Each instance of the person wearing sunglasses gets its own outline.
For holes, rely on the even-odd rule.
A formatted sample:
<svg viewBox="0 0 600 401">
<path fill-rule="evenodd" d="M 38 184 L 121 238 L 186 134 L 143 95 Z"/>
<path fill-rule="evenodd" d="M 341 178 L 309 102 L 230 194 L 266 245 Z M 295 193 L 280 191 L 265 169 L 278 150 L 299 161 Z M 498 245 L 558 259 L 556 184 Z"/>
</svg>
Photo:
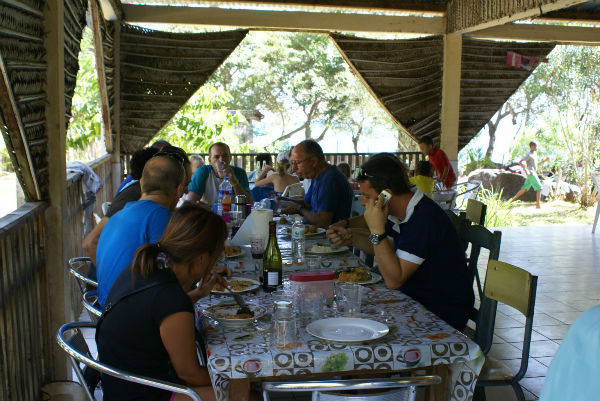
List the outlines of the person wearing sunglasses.
<svg viewBox="0 0 600 401">
<path fill-rule="evenodd" d="M 139 200 L 127 203 L 124 208 L 110 218 L 106 223 L 99 237 L 96 255 L 98 286 L 98 303 L 102 307 L 114 282 L 123 269 L 130 264 L 137 247 L 147 243 L 153 243 L 159 240 L 183 191 L 186 174 L 182 160 L 171 154 L 166 154 L 161 151 L 148 161 L 145 166 L 140 181 L 142 194 Z"/>
<path fill-rule="evenodd" d="M 293 214 L 294 213 L 301 214 L 308 223 L 321 227 L 326 227 L 333 223 L 350 216 L 353 197 L 353 191 L 345 176 L 336 166 L 331 165 L 326 161 L 321 147 L 315 140 L 306 140 L 301 142 L 293 148 L 289 162 L 297 176 L 302 179 L 311 179 L 311 184 L 303 200 L 299 200 L 281 197 L 283 213 Z"/>
<path fill-rule="evenodd" d="M 468 271 L 462 246 L 455 228 L 445 211 L 415 187 L 410 186 L 405 165 L 392 154 L 383 153 L 371 156 L 362 167 L 357 178 L 361 193 L 361 202 L 365 207 L 364 215 L 341 221 L 327 229 L 327 236 L 334 245 L 350 245 L 375 256 L 375 261 L 388 289 L 398 289 L 419 302 L 439 317 L 458 330 L 464 330 L 474 303 L 473 282 L 474 276 Z"/>
</svg>

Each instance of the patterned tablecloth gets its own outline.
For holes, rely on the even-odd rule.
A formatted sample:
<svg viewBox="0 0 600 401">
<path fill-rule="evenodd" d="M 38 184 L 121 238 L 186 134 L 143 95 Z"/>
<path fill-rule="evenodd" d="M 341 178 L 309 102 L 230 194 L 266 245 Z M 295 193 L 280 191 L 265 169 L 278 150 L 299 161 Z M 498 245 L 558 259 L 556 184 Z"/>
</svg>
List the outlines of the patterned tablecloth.
<svg viewBox="0 0 600 401">
<path fill-rule="evenodd" d="M 387 335 L 377 340 L 361 343 L 336 343 L 319 339 L 309 334 L 304 327 L 300 327 L 296 346 L 290 349 L 280 350 L 270 344 L 270 330 L 261 331 L 253 326 L 236 329 L 226 329 L 202 317 L 202 309 L 228 298 L 216 296 L 207 297 L 196 304 L 196 308 L 206 344 L 209 370 L 217 398 L 221 400 L 233 400 L 229 395 L 229 379 L 279 376 L 290 375 L 294 377 L 316 373 L 335 373 L 362 370 L 380 370 L 399 371 L 442 364 L 449 365 L 447 398 L 454 400 L 466 400 L 471 399 L 478 374 L 483 364 L 483 354 L 475 343 L 430 312 L 417 302 L 401 292 L 389 290 L 380 283 L 369 287 L 361 309 L 362 317 L 385 323 L 391 329 Z M 253 264 L 250 258 L 242 258 L 237 264 L 238 270 L 235 275 L 253 277 Z M 271 296 L 260 291 L 246 296 L 247 300 L 268 307 L 272 305 Z M 345 255 L 330 261 L 336 266 L 355 263 L 355 258 Z M 336 310 L 332 307 L 325 311 L 325 316 L 336 316 Z M 412 361 L 405 361 L 409 354 Z"/>
</svg>

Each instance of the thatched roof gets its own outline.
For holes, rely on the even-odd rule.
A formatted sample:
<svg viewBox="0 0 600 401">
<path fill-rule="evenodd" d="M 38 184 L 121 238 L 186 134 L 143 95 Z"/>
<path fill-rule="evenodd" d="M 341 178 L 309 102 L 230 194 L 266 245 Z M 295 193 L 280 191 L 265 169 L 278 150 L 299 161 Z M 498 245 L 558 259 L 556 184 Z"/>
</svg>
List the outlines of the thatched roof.
<svg viewBox="0 0 600 401">
<path fill-rule="evenodd" d="M 441 37 L 431 37 L 408 40 L 373 40 L 335 34 L 330 35 L 344 56 L 389 114 L 415 139 L 431 136 L 439 141 L 441 125 L 442 70 L 443 64 L 443 41 Z M 463 41 L 459 133 L 459 148 L 464 147 L 501 107 L 531 73 L 527 70 L 506 66 L 506 55 L 509 50 L 525 55 L 543 58 L 554 48 L 554 43 L 513 43 L 468 39 L 464 37 Z"/>
<path fill-rule="evenodd" d="M 179 110 L 188 100 L 207 80 L 244 38 L 248 31 L 242 30 L 194 34 L 162 32 L 124 24 L 121 28 L 120 66 L 121 138 L 121 153 L 131 153 L 145 145 Z"/>
</svg>

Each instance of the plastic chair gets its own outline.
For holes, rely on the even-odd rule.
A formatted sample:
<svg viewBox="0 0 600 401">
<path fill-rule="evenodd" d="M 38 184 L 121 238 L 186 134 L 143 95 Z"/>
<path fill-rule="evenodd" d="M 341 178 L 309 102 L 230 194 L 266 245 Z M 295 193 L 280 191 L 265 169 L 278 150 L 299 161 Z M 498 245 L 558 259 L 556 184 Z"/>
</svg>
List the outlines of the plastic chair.
<svg viewBox="0 0 600 401">
<path fill-rule="evenodd" d="M 91 320 L 95 322 L 99 319 L 102 314 L 102 310 L 98 309 L 95 305 L 97 301 L 98 295 L 96 290 L 90 290 L 92 291 L 87 291 L 83 294 L 82 298 L 82 302 L 83 306 L 89 314 Z"/>
<path fill-rule="evenodd" d="M 78 378 L 81 383 L 85 383 L 86 394 L 90 401 L 96 401 L 94 397 L 87 388 L 87 382 L 82 369 L 80 363 L 90 368 L 111 376 L 127 381 L 186 395 L 194 401 L 202 401 L 201 397 L 191 388 L 177 384 L 130 373 L 107 365 L 96 360 L 92 357 L 81 333 L 81 328 L 90 328 L 95 330 L 95 323 L 91 322 L 74 322 L 63 325 L 59 328 L 56 335 L 58 344 L 67 354 L 72 364 Z"/>
<path fill-rule="evenodd" d="M 97 288 L 98 285 L 96 281 L 92 279 L 88 276 L 91 271 L 95 269 L 94 265 L 92 261 L 89 257 L 77 257 L 69 259 L 68 264 L 69 272 L 76 280 L 82 295 L 88 290 L 92 288 Z"/>
<path fill-rule="evenodd" d="M 487 355 L 476 385 L 477 387 L 474 399 L 485 399 L 484 386 L 499 386 L 510 385 L 519 400 L 526 400 L 519 383 L 527 371 L 533 322 L 537 283 L 537 277 L 522 269 L 512 265 L 494 260 L 490 260 L 487 268 L 484 292 L 484 296 L 480 310 L 480 320 L 478 326 L 478 335 L 491 343 L 493 335 L 497 303 L 501 302 L 514 308 L 523 314 L 526 318 L 520 367 L 514 376 L 511 369 L 500 361 Z"/>
<path fill-rule="evenodd" d="M 466 218 L 470 221 L 475 224 L 481 225 L 485 225 L 485 220 L 487 207 L 484 203 L 474 199 L 468 199 L 467 203 L 466 212 Z"/>
<path fill-rule="evenodd" d="M 387 401 L 414 400 L 416 396 L 416 387 L 429 386 L 441 383 L 441 378 L 435 375 L 392 379 L 362 379 L 292 382 L 263 382 L 262 386 L 263 392 L 263 401 L 269 401 L 269 392 L 312 392 L 312 401 Z M 384 390 L 376 393 L 358 394 L 343 394 L 337 392 L 344 391 L 355 391 L 358 390 Z"/>
<path fill-rule="evenodd" d="M 103 203 L 102 203 L 101 207 L 103 215 L 104 216 L 106 216 L 110 208 L 111 204 L 111 202 L 105 202 Z"/>
<path fill-rule="evenodd" d="M 283 192 L 281 196 L 288 197 L 293 197 L 304 196 L 304 188 L 302 184 L 303 183 L 298 182 L 298 183 L 291 184 L 287 186 L 286 187 Z"/>
<path fill-rule="evenodd" d="M 489 250 L 489 255 L 488 260 L 493 259 L 498 260 L 500 251 L 502 233 L 499 231 L 492 232 L 481 225 L 473 225 L 467 224 L 462 226 L 462 229 L 459 234 L 462 241 L 467 244 L 471 244 L 471 248 L 467 263 L 468 269 L 471 274 L 476 280 L 479 296 L 481 297 L 483 293 L 481 282 L 478 269 L 478 259 L 482 248 Z"/>
</svg>

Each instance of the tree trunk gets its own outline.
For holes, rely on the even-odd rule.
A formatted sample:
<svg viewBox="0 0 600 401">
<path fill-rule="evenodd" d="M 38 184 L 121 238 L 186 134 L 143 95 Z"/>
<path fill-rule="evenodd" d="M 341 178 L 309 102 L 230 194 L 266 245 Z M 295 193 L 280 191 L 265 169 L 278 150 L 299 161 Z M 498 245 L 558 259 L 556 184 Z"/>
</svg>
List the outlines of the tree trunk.
<svg viewBox="0 0 600 401">
<path fill-rule="evenodd" d="M 489 140 L 487 149 L 485 155 L 486 158 L 491 159 L 494 149 L 496 137 L 496 132 L 498 123 L 498 119 L 495 124 L 492 124 L 490 120 L 487 124 L 489 136 Z"/>
<path fill-rule="evenodd" d="M 357 147 L 359 139 L 362 133 L 363 128 L 362 125 L 358 128 L 357 134 L 352 136 L 352 141 L 355 153 L 358 153 Z"/>
</svg>

